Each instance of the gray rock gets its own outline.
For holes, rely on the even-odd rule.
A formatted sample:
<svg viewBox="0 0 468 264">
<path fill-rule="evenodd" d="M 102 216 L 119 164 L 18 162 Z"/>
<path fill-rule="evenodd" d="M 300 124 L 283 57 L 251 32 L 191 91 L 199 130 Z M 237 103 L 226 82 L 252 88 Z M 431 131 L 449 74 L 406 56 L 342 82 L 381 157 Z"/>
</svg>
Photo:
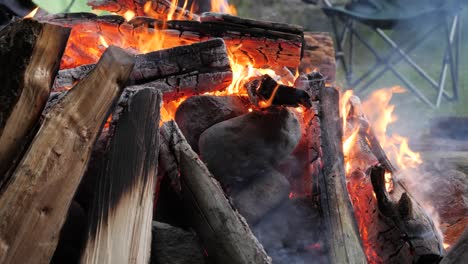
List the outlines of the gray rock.
<svg viewBox="0 0 468 264">
<path fill-rule="evenodd" d="M 208 168 L 220 182 L 228 193 L 238 191 L 245 185 L 285 158 L 292 152 L 298 143 L 301 136 L 301 128 L 299 122 L 294 114 L 285 108 L 274 108 L 267 111 L 255 111 L 214 125 L 201 134 L 199 142 L 199 148 L 202 160 L 206 163 Z"/>
<path fill-rule="evenodd" d="M 219 96 L 202 95 L 198 96 L 193 96 L 184 101 L 178 108 L 176 112 L 175 119 L 181 131 L 184 135 L 194 151 L 198 153 L 198 142 L 200 134 L 208 128 L 215 124 L 234 117 L 247 113 L 246 100 L 248 100 L 238 96 Z"/>
<path fill-rule="evenodd" d="M 151 259 L 150 264 L 202 264 L 206 263 L 203 256 L 201 247 L 195 234 L 173 226 L 164 223 L 153 221 L 152 234 Z"/>
<path fill-rule="evenodd" d="M 290 186 L 288 180 L 279 172 L 273 169 L 267 170 L 260 175 L 248 185 L 238 192 L 232 195 L 234 204 L 238 210 L 246 219 L 251 226 L 256 224 L 260 220 L 270 211 L 280 205 L 285 199 L 287 201 L 290 190 Z"/>
</svg>

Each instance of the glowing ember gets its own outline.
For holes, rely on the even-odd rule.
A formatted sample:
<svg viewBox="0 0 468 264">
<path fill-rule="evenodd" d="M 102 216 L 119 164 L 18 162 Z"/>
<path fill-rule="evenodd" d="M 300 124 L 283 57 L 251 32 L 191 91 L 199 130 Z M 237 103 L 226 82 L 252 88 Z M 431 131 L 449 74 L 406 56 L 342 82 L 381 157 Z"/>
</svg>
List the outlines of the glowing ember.
<svg viewBox="0 0 468 264">
<path fill-rule="evenodd" d="M 106 48 L 110 47 L 109 46 L 106 40 L 105 40 L 103 36 L 99 36 L 99 38 L 100 44 L 101 44 Z"/>
</svg>

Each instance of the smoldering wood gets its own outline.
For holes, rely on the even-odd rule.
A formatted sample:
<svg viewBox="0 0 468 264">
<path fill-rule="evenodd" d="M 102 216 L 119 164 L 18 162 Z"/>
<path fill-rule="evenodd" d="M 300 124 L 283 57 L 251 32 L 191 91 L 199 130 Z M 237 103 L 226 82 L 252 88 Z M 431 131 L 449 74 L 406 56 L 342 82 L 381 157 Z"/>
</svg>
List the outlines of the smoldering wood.
<svg viewBox="0 0 468 264">
<path fill-rule="evenodd" d="M 189 11 L 191 7 L 187 7 L 185 10 L 179 7 L 174 5 L 174 3 L 168 0 L 153 0 L 149 1 L 145 0 L 89 0 L 88 3 L 93 9 L 103 10 L 124 15 L 127 11 L 131 11 L 138 16 L 148 16 L 154 18 L 163 20 L 167 18 L 170 12 L 175 19 L 185 20 L 199 20 L 199 16 Z M 151 3 L 145 11 L 145 5 L 148 1 Z"/>
<path fill-rule="evenodd" d="M 326 87 L 322 86 L 320 90 L 320 111 L 321 145 L 323 168 L 319 176 L 320 193 L 321 207 L 329 240 L 330 253 L 329 256 L 332 263 L 367 263 L 354 214 L 352 205 L 347 192 L 342 144 L 342 124 L 339 113 L 339 94 L 338 90 L 332 87 Z"/>
<path fill-rule="evenodd" d="M 108 139 L 104 152 L 97 154 L 105 156 L 99 160 L 98 170 L 94 172 L 94 176 L 99 178 L 96 185 L 94 201 L 90 210 L 86 245 L 82 254 L 81 263 L 112 263 L 117 260 L 125 262 L 147 263 L 150 259 L 153 200 L 153 194 L 155 187 L 158 158 L 160 109 L 162 97 L 159 92 L 151 88 L 131 89 L 126 88 L 122 95 L 112 115 L 107 135 Z"/>
<path fill-rule="evenodd" d="M 436 263 L 441 259 L 444 254 L 444 250 L 442 246 L 442 240 L 432 220 L 427 214 L 420 204 L 412 197 L 402 182 L 395 180 L 393 190 L 389 193 L 386 188 L 385 183 L 385 172 L 386 170 L 384 166 L 375 166 L 370 169 L 370 176 L 374 193 L 378 208 L 378 216 L 375 212 L 373 216 L 374 220 L 369 226 L 369 237 L 376 237 L 377 240 L 375 250 L 385 263 Z"/>
<path fill-rule="evenodd" d="M 21 158 L 22 154 L 29 144 L 39 124 L 38 120 L 47 100 L 62 55 L 71 29 L 49 24 L 44 24 L 28 19 L 24 19 L 8 24 L 0 33 L 0 56 L 3 67 L 0 73 L 0 82 L 2 86 L 0 92 L 0 187 L 7 180 Z"/>
<path fill-rule="evenodd" d="M 297 107 L 301 105 L 307 108 L 312 107 L 310 97 L 307 92 L 303 90 L 288 86 L 277 83 L 272 77 L 266 74 L 260 77 L 256 78 L 250 81 L 245 85 L 247 90 L 249 91 L 249 95 L 252 101 L 258 105 L 260 101 L 267 102 L 271 101 L 271 105 L 267 103 L 268 107 L 272 105 L 280 106 L 284 106 Z M 259 106 L 262 107 L 261 103 Z"/>
<path fill-rule="evenodd" d="M 468 259 L 468 228 L 466 228 L 455 244 L 451 246 L 447 254 L 442 260 L 439 264 L 460 264 L 465 263 Z"/>
<path fill-rule="evenodd" d="M 298 68 L 302 54 L 303 35 L 300 27 L 283 24 L 249 20 L 238 18 L 234 20 L 221 20 L 215 15 L 205 15 L 202 21 L 184 21 L 176 20 L 164 22 L 146 17 L 136 17 L 127 23 L 121 16 L 103 16 L 97 17 L 92 14 L 63 14 L 40 18 L 49 22 L 71 27 L 75 29 L 72 33 L 66 51 L 61 64 L 61 68 L 71 68 L 85 64 L 91 64 L 95 62 L 104 49 L 99 38 L 104 38 L 109 44 L 119 45 L 126 48 L 138 51 L 143 47 L 152 48 L 148 44 L 154 43 L 163 36 L 165 41 L 156 44 L 162 49 L 199 42 L 215 38 L 223 38 L 227 48 L 233 60 L 242 65 L 251 65 L 258 68 L 265 66 L 276 66 Z M 89 46 L 98 47 L 90 52 Z"/>
<path fill-rule="evenodd" d="M 187 207 L 186 211 L 193 226 L 207 251 L 208 256 L 218 263 L 271 263 L 271 260 L 250 230 L 248 225 L 240 214 L 232 207 L 219 184 L 213 177 L 204 164 L 190 147 L 174 121 L 164 123 L 161 129 L 161 144 L 166 146 L 161 148 L 160 155 L 173 161 L 172 167 L 180 171 L 181 195 L 184 202 Z M 168 168 L 167 164 L 162 168 Z"/>
<path fill-rule="evenodd" d="M 131 75 L 132 85 L 144 87 L 150 86 L 161 91 L 164 95 L 164 100 L 169 101 L 184 96 L 217 91 L 225 89 L 232 82 L 232 72 L 225 44 L 222 39 L 214 39 L 198 43 L 173 48 L 135 56 L 136 63 Z M 88 72 L 94 68 L 94 64 L 80 66 L 76 68 L 60 70 L 54 84 L 54 91 L 62 91 L 67 89 L 76 82 L 83 78 Z"/>
<path fill-rule="evenodd" d="M 323 32 L 304 32 L 304 46 L 303 57 L 300 64 L 299 71 L 304 74 L 312 73 L 310 72 L 314 71 L 321 72 L 328 83 L 334 84 L 336 76 L 336 66 L 334 44 L 333 40 L 329 33 Z"/>
<path fill-rule="evenodd" d="M 0 262 L 7 263 L 28 263 L 33 262 L 48 263 L 52 257 L 59 237 L 59 233 L 64 221 L 73 196 L 85 170 L 95 141 L 111 105 L 120 93 L 123 83 L 128 79 L 134 64 L 134 58 L 117 47 L 110 47 L 104 54 L 95 70 L 72 89 L 68 93 L 47 115 L 39 131 L 0 196 L 0 217 L 3 221 L 0 225 L 0 233 L 3 249 L 0 253 Z"/>
</svg>

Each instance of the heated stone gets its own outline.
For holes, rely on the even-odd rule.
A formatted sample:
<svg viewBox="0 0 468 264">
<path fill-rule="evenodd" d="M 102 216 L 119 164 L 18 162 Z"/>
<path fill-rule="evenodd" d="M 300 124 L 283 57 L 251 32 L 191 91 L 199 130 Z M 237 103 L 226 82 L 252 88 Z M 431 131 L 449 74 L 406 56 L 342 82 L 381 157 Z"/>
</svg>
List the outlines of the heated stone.
<svg viewBox="0 0 468 264">
<path fill-rule="evenodd" d="M 298 144 L 301 134 L 301 129 L 298 120 L 293 113 L 285 108 L 274 108 L 267 111 L 255 111 L 214 125 L 201 134 L 199 142 L 199 148 L 201 157 L 210 170 L 228 192 L 240 190 L 242 186 L 247 184 L 260 175 L 268 168 L 272 167 L 289 155 Z"/>
<path fill-rule="evenodd" d="M 186 100 L 178 107 L 175 118 L 180 129 L 195 152 L 198 152 L 198 141 L 201 133 L 213 125 L 228 119 L 247 113 L 246 100 L 248 100 L 238 96 L 216 96 L 202 95 L 200 96 L 192 96 Z"/>
<path fill-rule="evenodd" d="M 239 211 L 246 219 L 249 224 L 253 225 L 263 218 L 263 216 L 287 199 L 290 191 L 290 186 L 288 181 L 284 176 L 274 169 L 267 169 L 248 185 L 244 187 L 241 191 L 232 195 L 233 197 L 234 204 Z"/>
<path fill-rule="evenodd" d="M 153 221 L 152 236 L 151 264 L 163 264 L 167 263 L 188 264 L 201 264 L 205 263 L 201 248 L 195 234 L 191 232 L 164 223 Z"/>
</svg>

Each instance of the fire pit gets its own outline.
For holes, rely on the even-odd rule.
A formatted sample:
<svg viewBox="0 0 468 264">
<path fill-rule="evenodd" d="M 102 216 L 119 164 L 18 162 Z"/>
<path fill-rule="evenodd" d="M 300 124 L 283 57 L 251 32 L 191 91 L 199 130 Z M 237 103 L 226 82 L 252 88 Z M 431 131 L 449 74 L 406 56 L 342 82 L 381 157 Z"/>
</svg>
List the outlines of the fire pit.
<svg viewBox="0 0 468 264">
<path fill-rule="evenodd" d="M 335 70 L 333 43 L 327 33 L 307 33 L 299 26 L 247 19 L 228 14 L 212 13 L 194 14 L 185 4 L 183 8 L 165 0 L 141 1 L 101 0 L 90 2 L 91 6 L 116 13 L 107 17 L 81 13 L 54 15 L 15 20 L 0 31 L 0 53 L 4 67 L 0 79 L 4 84 L 0 94 L 0 183 L 0 236 L 1 240 L 0 263 L 52 262 L 111 263 L 175 263 L 364 263 L 437 263 L 444 255 L 443 241 L 433 217 L 404 183 L 405 163 L 388 155 L 387 141 L 383 140 L 380 128 L 371 121 L 368 105 L 349 93 L 341 95 L 334 86 Z M 384 95 L 369 99 L 375 103 Z"/>
</svg>

